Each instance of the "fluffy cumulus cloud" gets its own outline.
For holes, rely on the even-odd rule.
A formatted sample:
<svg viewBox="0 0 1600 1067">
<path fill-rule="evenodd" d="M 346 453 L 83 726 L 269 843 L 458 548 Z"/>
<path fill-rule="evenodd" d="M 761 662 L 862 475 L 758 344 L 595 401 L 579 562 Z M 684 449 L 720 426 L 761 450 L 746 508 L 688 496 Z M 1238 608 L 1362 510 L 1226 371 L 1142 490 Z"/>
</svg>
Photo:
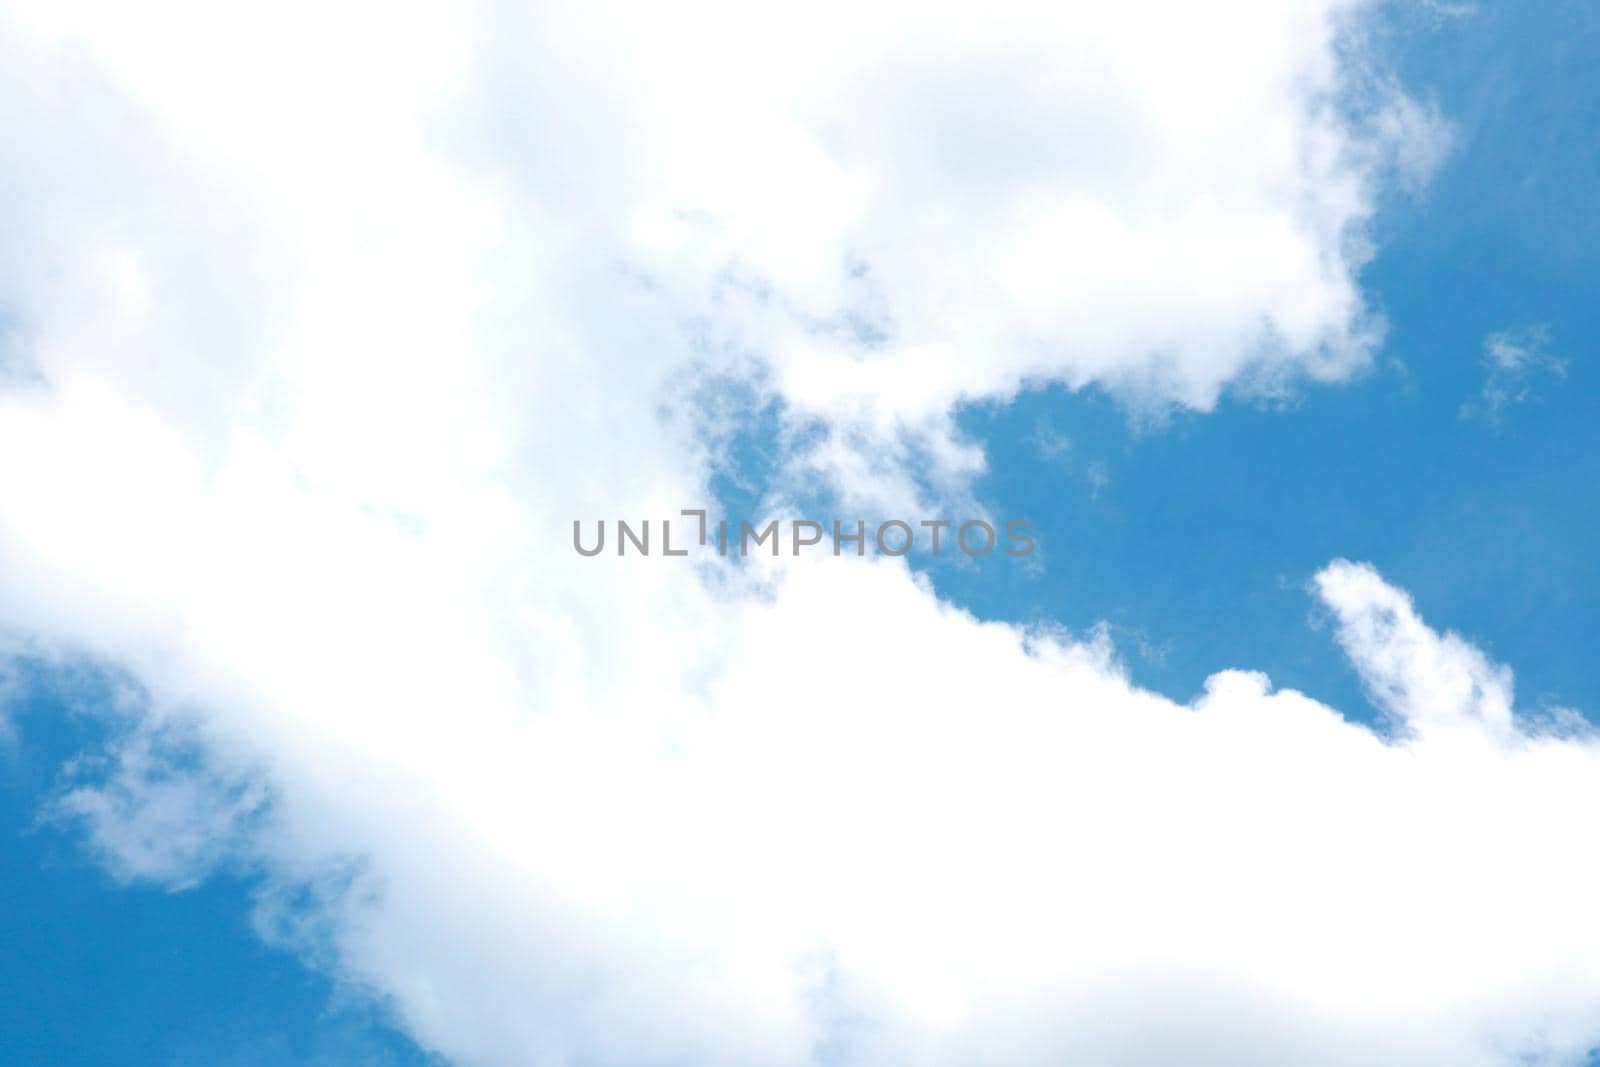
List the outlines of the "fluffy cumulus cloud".
<svg viewBox="0 0 1600 1067">
<path fill-rule="evenodd" d="M 1435 628 L 1371 568 L 1335 562 L 1315 579 L 1344 648 L 1389 719 L 1376 731 L 1251 672 L 1221 671 L 1189 705 L 1138 689 L 1104 640 L 984 622 L 952 607 L 901 562 L 822 558 L 749 563 L 574 556 L 572 517 L 663 515 L 704 500 L 725 438 L 756 410 L 779 410 L 791 469 L 846 497 L 961 491 L 983 455 L 948 430 L 955 405 L 1047 381 L 1107 387 L 1137 406 L 1210 406 L 1226 388 L 1260 392 L 1357 373 L 1378 336 L 1355 279 L 1379 186 L 1417 181 L 1440 147 L 1439 123 L 1364 65 L 1353 4 L 1210 4 L 822 9 L 760 16 L 745 4 L 611 10 L 143 7 L 14 4 L 0 41 L 0 308 L 0 623 L 30 656 L 90 657 L 132 680 L 123 743 L 56 806 L 120 875 L 186 886 L 222 862 L 257 872 L 260 929 L 385 1000 L 416 1039 L 460 1064 L 1567 1063 L 1600 1038 L 1600 936 L 1593 860 L 1573 846 L 1600 796 L 1600 748 L 1582 731 L 1517 715 L 1509 671 Z"/>
</svg>

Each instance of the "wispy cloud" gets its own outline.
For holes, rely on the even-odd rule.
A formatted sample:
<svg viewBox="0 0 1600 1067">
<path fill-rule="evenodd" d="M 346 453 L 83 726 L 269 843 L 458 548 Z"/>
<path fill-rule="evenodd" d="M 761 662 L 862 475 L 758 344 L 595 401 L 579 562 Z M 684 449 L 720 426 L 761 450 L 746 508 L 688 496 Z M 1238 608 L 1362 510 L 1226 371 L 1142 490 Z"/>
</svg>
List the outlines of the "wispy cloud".
<svg viewBox="0 0 1600 1067">
<path fill-rule="evenodd" d="M 1565 377 L 1567 362 L 1549 353 L 1550 331 L 1546 324 L 1493 332 L 1484 339 L 1482 360 L 1485 376 L 1480 395 L 1462 404 L 1460 411 L 1462 418 L 1479 418 L 1495 426 L 1500 425 L 1509 410 L 1534 398 L 1540 385 Z"/>
</svg>

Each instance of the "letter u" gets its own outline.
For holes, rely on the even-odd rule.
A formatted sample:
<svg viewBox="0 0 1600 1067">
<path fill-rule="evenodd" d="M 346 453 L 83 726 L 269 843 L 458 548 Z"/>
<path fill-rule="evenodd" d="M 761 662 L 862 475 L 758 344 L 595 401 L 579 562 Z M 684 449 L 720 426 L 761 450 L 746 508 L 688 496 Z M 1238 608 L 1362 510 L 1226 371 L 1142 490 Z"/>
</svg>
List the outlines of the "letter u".
<svg viewBox="0 0 1600 1067">
<path fill-rule="evenodd" d="M 582 544 L 580 535 L 581 521 L 574 519 L 573 524 L 573 546 L 581 556 L 592 557 L 597 555 L 603 550 L 605 542 L 605 520 L 598 520 L 598 541 L 593 549 L 585 549 Z"/>
</svg>

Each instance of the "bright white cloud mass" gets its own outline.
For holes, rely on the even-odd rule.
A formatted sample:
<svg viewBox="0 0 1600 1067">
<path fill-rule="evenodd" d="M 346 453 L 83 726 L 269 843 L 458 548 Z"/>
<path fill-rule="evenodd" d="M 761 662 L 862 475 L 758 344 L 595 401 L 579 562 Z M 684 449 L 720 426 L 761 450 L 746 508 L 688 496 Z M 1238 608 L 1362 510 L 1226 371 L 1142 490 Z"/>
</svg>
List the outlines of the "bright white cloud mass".
<svg viewBox="0 0 1600 1067">
<path fill-rule="evenodd" d="M 720 565 L 573 555 L 571 518 L 659 515 L 702 501 L 728 431 L 776 403 L 789 447 L 771 507 L 802 483 L 875 504 L 966 492 L 983 450 L 951 429 L 955 406 L 1050 381 L 1110 389 L 1136 409 L 1209 408 L 1223 391 L 1271 392 L 1360 373 L 1382 333 L 1356 282 L 1380 190 L 1420 183 L 1444 147 L 1444 126 L 1365 59 L 1359 5 L 1340 2 L 1004 6 L 497 8 L 114 6 L 14 3 L 0 38 L 0 560 L 0 624 L 33 655 L 102 662 L 128 681 L 129 734 L 107 771 L 61 798 L 113 872 L 180 886 L 234 863 L 262 876 L 258 926 L 382 998 L 416 1040 L 460 1064 L 1492 1064 L 1577 1062 L 1600 1037 L 1600 926 L 1592 852 L 1577 845 L 1600 798 L 1600 744 L 1576 726 L 1517 715 L 1509 670 L 1434 628 L 1369 566 L 1335 561 L 1314 579 L 1342 646 L 1391 721 L 1377 732 L 1256 673 L 1222 669 L 1187 706 L 1136 687 L 1106 640 L 984 622 L 950 606 L 900 562 L 820 559 Z"/>
</svg>

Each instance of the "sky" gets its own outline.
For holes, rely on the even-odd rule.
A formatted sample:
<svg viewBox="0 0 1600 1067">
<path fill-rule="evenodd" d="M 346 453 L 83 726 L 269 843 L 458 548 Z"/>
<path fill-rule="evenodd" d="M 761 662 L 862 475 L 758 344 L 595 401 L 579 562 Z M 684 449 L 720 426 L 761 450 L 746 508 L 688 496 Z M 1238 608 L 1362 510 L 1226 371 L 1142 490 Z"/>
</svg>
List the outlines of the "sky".
<svg viewBox="0 0 1600 1067">
<path fill-rule="evenodd" d="M 1212 5 L 884 6 L 765 15 L 734 5 L 582 12 L 497 4 L 395 15 L 378 6 L 239 15 L 176 4 L 139 17 L 93 4 L 6 4 L 0 31 L 0 833 L 0 1046 L 9 1061 L 69 1064 L 1300 1063 L 1587 1064 L 1600 1046 L 1600 938 L 1589 836 L 1600 802 L 1595 566 L 1600 237 L 1600 14 L 1586 4 L 1230 3 Z M 1038 545 L 1030 558 L 578 558 L 571 522 L 673 517 L 686 506 L 744 518 L 1026 518 Z"/>
</svg>

